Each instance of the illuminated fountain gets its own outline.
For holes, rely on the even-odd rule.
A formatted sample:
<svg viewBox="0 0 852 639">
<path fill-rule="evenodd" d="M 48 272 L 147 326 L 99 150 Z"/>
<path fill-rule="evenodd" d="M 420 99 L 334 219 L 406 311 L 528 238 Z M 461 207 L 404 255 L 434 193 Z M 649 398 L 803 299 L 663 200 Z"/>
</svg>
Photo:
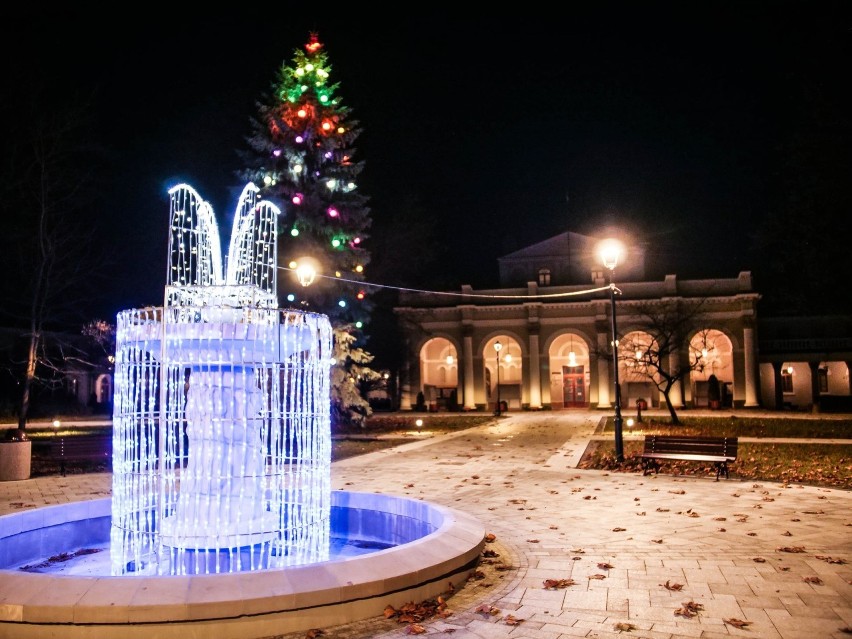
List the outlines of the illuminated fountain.
<svg viewBox="0 0 852 639">
<path fill-rule="evenodd" d="M 142 571 L 160 574 L 214 573 L 286 566 L 328 559 L 330 503 L 329 363 L 331 356 L 331 329 L 327 316 L 277 308 L 277 207 L 257 198 L 257 188 L 249 183 L 238 200 L 226 268 L 223 272 L 216 221 L 210 206 L 187 184 L 171 188 L 169 264 L 164 309 L 127 310 L 118 315 L 117 332 L 111 551 L 113 575 Z"/>
<path fill-rule="evenodd" d="M 387 495 L 331 490 L 330 370 L 333 335 L 327 316 L 276 307 L 277 207 L 260 200 L 257 189 L 249 183 L 239 198 L 226 265 L 222 263 L 217 226 L 210 206 L 187 184 L 171 189 L 168 277 L 163 307 L 127 310 L 117 314 L 112 497 L 30 510 L 0 517 L 0 639 L 57 636 L 85 639 L 214 637 L 218 639 L 246 639 L 350 622 L 380 615 L 386 606 L 427 599 L 462 586 L 477 562 L 486 536 L 480 524 L 462 513 L 426 502 Z M 50 570 L 45 559 L 91 550 L 92 546 L 109 549 L 109 567 L 104 573 L 85 564 Z M 341 539 L 360 550 L 341 558 L 331 551 Z"/>
</svg>

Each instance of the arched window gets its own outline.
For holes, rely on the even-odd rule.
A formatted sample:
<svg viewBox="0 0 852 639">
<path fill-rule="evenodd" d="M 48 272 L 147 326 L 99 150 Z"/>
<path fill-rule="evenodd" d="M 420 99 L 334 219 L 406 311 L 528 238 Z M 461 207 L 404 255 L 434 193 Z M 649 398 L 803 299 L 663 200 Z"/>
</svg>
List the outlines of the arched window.
<svg viewBox="0 0 852 639">
<path fill-rule="evenodd" d="M 538 272 L 538 285 L 543 286 L 549 286 L 551 282 L 551 273 L 550 269 L 546 268 L 541 268 Z"/>
</svg>

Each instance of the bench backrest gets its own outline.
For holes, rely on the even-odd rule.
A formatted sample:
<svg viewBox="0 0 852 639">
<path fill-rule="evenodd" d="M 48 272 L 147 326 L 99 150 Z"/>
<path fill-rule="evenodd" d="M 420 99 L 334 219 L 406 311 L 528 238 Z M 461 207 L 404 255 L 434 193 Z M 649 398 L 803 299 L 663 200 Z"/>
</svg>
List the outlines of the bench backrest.
<svg viewBox="0 0 852 639">
<path fill-rule="evenodd" d="M 734 460 L 737 456 L 738 438 L 734 437 L 698 437 L 678 436 L 646 435 L 644 443 L 644 453 L 672 453 L 721 456 Z"/>
</svg>

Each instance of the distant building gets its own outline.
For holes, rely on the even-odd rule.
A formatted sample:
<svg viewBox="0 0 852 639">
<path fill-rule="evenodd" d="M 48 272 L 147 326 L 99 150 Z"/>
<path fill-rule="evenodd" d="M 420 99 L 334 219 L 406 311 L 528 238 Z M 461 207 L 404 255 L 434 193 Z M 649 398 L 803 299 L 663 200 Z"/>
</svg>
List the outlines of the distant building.
<svg viewBox="0 0 852 639">
<path fill-rule="evenodd" d="M 431 410 L 442 410 L 451 405 L 467 410 L 495 410 L 498 395 L 505 410 L 569 409 L 575 407 L 609 408 L 614 402 L 614 375 L 611 354 L 611 304 L 608 287 L 610 274 L 594 253 L 599 240 L 570 231 L 499 258 L 500 289 L 475 290 L 465 284 L 459 292 L 402 292 L 396 312 L 407 339 L 407 368 L 401 372 L 400 409 L 412 409 L 420 392 Z M 758 320 L 758 295 L 748 271 L 729 279 L 683 280 L 669 274 L 660 282 L 645 279 L 645 256 L 642 248 L 629 246 L 625 262 L 615 268 L 614 281 L 621 292 L 616 305 L 619 340 L 642 330 L 642 312 L 658 301 L 700 302 L 700 308 L 671 363 L 700 362 L 669 393 L 676 407 L 708 407 L 708 380 L 712 374 L 721 382 L 721 406 L 808 409 L 843 407 L 850 401 L 849 371 L 852 360 L 852 335 L 849 318 Z M 623 407 L 633 407 L 639 399 L 658 407 L 665 398 L 647 376 L 636 372 L 624 358 L 618 363 Z M 839 333 L 829 339 L 828 329 Z"/>
</svg>

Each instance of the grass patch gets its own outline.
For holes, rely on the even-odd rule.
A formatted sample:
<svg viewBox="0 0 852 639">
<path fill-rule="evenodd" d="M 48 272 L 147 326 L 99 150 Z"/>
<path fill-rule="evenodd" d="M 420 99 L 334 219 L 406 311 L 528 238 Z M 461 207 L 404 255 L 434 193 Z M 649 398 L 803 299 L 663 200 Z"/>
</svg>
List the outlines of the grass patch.
<svg viewBox="0 0 852 639">
<path fill-rule="evenodd" d="M 738 460 L 728 464 L 730 479 L 794 483 L 852 490 L 852 452 L 848 446 L 828 444 L 796 443 L 739 443 Z M 578 468 L 605 470 L 616 472 L 642 472 L 641 454 L 644 444 L 640 441 L 624 441 L 624 462 L 620 464 L 615 461 L 614 443 L 606 441 L 591 441 L 579 463 Z M 660 473 L 677 476 L 715 477 L 715 468 L 711 463 L 670 460 L 658 460 L 661 464 Z"/>
<path fill-rule="evenodd" d="M 852 420 L 845 419 L 741 417 L 735 416 L 719 417 L 694 417 L 680 418 L 681 425 L 672 425 L 670 418 L 646 417 L 631 428 L 623 427 L 623 432 L 638 435 L 652 434 L 667 435 L 734 437 L 810 438 L 831 438 L 852 439 Z M 603 432 L 614 432 L 613 420 L 611 416 L 606 422 Z"/>
</svg>

